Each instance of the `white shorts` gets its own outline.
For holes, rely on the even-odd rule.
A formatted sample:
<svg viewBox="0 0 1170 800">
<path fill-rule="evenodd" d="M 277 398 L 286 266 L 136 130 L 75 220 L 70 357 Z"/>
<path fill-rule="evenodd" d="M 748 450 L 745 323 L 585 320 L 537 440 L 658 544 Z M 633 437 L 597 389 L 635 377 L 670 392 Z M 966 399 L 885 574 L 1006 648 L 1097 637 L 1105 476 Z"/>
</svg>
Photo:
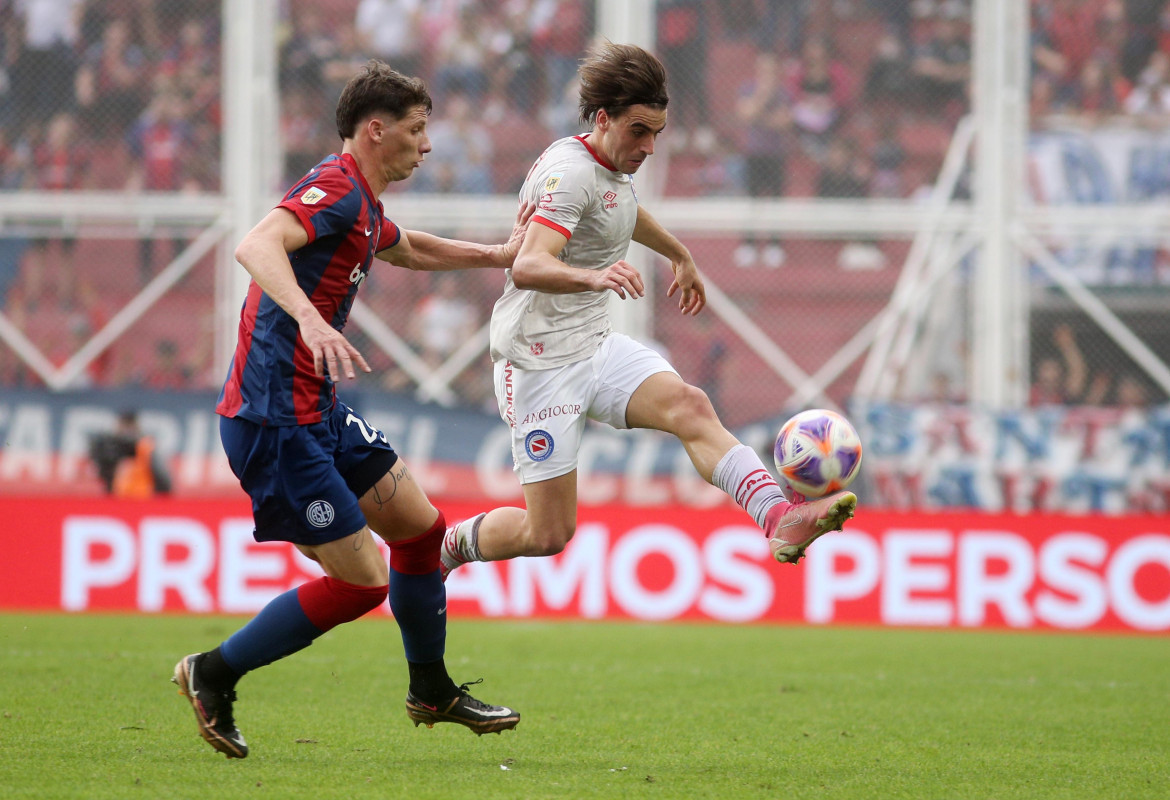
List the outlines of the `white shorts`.
<svg viewBox="0 0 1170 800">
<path fill-rule="evenodd" d="M 661 354 L 625 335 L 610 334 L 591 358 L 560 367 L 541 370 L 523 370 L 504 360 L 494 364 L 495 392 L 501 415 L 510 426 L 514 468 L 522 484 L 534 483 L 567 474 L 576 469 L 579 446 L 587 417 L 620 429 L 626 429 L 626 411 L 630 396 L 649 377 L 660 372 L 677 373 Z"/>
</svg>

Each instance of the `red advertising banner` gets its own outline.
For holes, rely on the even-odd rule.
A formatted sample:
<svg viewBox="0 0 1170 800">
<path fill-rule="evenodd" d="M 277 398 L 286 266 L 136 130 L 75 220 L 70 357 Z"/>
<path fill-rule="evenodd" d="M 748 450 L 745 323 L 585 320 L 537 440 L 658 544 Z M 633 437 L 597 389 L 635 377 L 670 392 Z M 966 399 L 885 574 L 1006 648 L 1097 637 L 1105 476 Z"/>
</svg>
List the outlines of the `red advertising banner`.
<svg viewBox="0 0 1170 800">
<path fill-rule="evenodd" d="M 1100 517 L 868 513 L 863 507 L 847 529 L 821 538 L 798 567 L 774 564 L 759 530 L 738 509 L 641 508 L 609 505 L 581 508 L 576 537 L 560 556 L 468 565 L 453 573 L 446 586 L 452 616 L 609 618 L 948 627 L 1170 632 L 1170 520 L 1156 516 Z M 99 610 L 254 613 L 275 595 L 321 573 L 315 564 L 288 545 L 255 543 L 247 500 L 128 500 L 0 497 L 0 544 L 7 555 L 0 591 L 0 609 Z M 452 521 L 483 509 L 463 503 L 442 504 Z"/>
</svg>

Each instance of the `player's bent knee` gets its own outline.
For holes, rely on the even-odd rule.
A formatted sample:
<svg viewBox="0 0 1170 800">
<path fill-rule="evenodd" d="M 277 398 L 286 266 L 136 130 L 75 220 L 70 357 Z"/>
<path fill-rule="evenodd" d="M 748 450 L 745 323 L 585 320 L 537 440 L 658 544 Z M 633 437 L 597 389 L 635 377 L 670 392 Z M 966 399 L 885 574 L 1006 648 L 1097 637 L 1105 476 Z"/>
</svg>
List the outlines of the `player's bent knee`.
<svg viewBox="0 0 1170 800">
<path fill-rule="evenodd" d="M 440 511 L 436 522 L 425 532 L 419 536 L 406 540 L 390 542 L 390 566 L 394 571 L 404 574 L 427 574 L 440 568 L 440 551 L 446 528 L 446 520 Z"/>
<path fill-rule="evenodd" d="M 530 543 L 529 554 L 535 556 L 549 556 L 561 554 L 575 533 L 575 526 L 537 532 L 529 538 Z"/>
<path fill-rule="evenodd" d="M 684 385 L 674 397 L 670 410 L 674 432 L 686 439 L 688 433 L 694 433 L 713 423 L 718 423 L 718 419 L 712 403 L 704 391 L 696 386 Z"/>
</svg>

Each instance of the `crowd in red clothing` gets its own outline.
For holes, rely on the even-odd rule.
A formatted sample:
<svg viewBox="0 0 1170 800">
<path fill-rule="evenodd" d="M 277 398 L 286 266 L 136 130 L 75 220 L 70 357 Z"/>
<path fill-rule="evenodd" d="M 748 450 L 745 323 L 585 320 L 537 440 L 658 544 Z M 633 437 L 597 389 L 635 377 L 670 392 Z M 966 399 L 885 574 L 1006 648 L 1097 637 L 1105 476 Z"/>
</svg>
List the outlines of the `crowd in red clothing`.
<svg viewBox="0 0 1170 800">
<path fill-rule="evenodd" d="M 971 1 L 960 0 L 657 0 L 657 49 L 670 74 L 671 127 L 662 144 L 672 159 L 666 193 L 752 196 L 907 197 L 932 183 L 955 122 L 970 109 Z M 330 113 L 341 85 L 369 56 L 425 78 L 436 100 L 427 167 L 395 192 L 514 193 L 537 152 L 556 136 L 577 132 L 576 65 L 594 37 L 595 0 L 287 0 L 280 4 L 279 73 L 284 184 L 294 180 L 339 144 Z M 220 191 L 222 29 L 220 0 L 0 0 L 0 190 Z M 1060 114 L 1091 123 L 1120 114 L 1144 122 L 1170 116 L 1170 4 L 1165 0 L 1031 0 L 1031 103 L 1035 124 Z M 0 241 L 0 291 L 7 313 L 49 303 L 81 315 L 90 330 L 103 317 L 103 288 L 75 270 L 73 239 Z M 182 244 L 145 238 L 138 244 L 138 284 L 145 283 Z M 746 240 L 736 252 L 736 264 L 778 267 L 785 258 L 779 242 Z M 6 262 L 18 265 L 6 279 Z"/>
</svg>

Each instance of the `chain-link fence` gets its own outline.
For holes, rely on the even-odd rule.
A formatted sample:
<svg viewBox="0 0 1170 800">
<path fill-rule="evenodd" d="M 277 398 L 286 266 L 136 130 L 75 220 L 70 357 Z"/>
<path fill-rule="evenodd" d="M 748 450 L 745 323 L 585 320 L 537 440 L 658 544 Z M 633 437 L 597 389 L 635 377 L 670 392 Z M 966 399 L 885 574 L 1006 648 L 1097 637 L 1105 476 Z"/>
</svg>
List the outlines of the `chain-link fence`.
<svg viewBox="0 0 1170 800">
<path fill-rule="evenodd" d="M 980 393 L 972 360 L 981 336 L 973 288 L 985 221 L 974 214 L 976 127 L 996 110 L 973 103 L 981 53 L 973 36 L 981 0 L 657 0 L 649 33 L 670 77 L 670 124 L 638 185 L 643 200 L 692 249 L 712 291 L 712 306 L 700 319 L 680 318 L 657 284 L 642 334 L 663 346 L 686 379 L 706 389 L 730 427 L 771 420 L 803 404 L 965 404 Z M 224 366 L 214 358 L 216 263 L 196 224 L 144 210 L 132 231 L 74 224 L 69 197 L 195 198 L 222 195 L 223 116 L 223 3 L 214 0 L 0 0 L 0 187 L 62 199 L 62 212 L 0 224 L 1 386 L 136 386 L 164 390 L 212 390 L 220 384 Z M 1157 210 L 1170 191 L 1170 11 L 1165 0 L 1031 0 L 1025 89 L 1025 174 L 1001 176 L 1020 189 L 1019 224 L 1008 233 L 1027 280 L 1002 292 L 1027 294 L 1026 322 L 1013 334 L 1024 351 L 1021 406 L 1148 408 L 1168 399 L 1170 230 Z M 427 164 L 384 197 L 389 218 L 408 224 L 427 198 L 510 198 L 537 154 L 555 138 L 583 130 L 576 111 L 576 64 L 598 33 L 603 3 L 581 0 L 288 0 L 279 5 L 278 55 L 280 191 L 339 145 L 331 116 L 341 86 L 369 56 L 425 78 L 435 99 Z M 492 407 L 483 327 L 503 285 L 501 275 L 422 276 L 385 267 L 375 270 L 361 297 L 374 319 L 355 319 L 347 332 L 373 363 L 385 389 L 472 408 Z M 485 226 L 471 214 L 435 233 L 473 236 Z M 119 317 L 137 299 L 138 313 Z"/>
</svg>

